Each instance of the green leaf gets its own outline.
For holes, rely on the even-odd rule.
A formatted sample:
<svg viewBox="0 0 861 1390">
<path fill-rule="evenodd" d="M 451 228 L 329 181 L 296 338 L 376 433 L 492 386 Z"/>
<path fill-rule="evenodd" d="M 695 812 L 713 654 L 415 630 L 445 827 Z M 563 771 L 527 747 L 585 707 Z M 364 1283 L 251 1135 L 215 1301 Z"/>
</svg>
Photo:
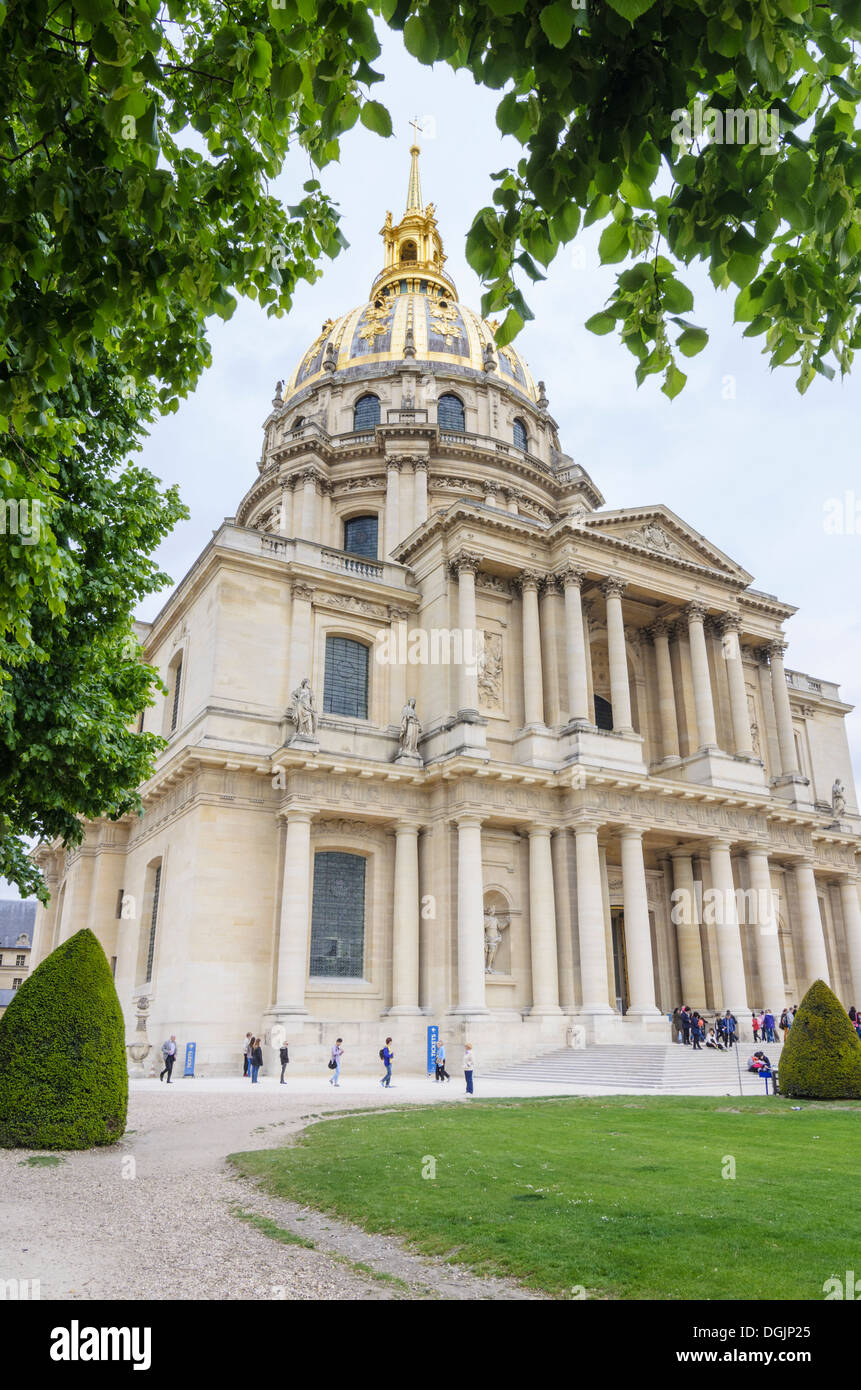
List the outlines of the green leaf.
<svg viewBox="0 0 861 1390">
<path fill-rule="evenodd" d="M 686 384 L 687 376 L 674 363 L 670 363 L 666 370 L 664 381 L 661 390 L 671 401 L 679 394 Z"/>
<path fill-rule="evenodd" d="M 602 264 L 614 263 L 624 260 L 628 254 L 628 229 L 625 224 L 613 221 L 603 231 L 599 241 L 599 254 Z"/>
<path fill-rule="evenodd" d="M 696 327 L 685 328 L 676 341 L 676 346 L 686 357 L 692 357 L 698 354 L 707 345 L 708 337 L 706 330 Z"/>
<path fill-rule="evenodd" d="M 421 62 L 425 64 L 432 64 L 436 59 L 439 53 L 439 44 L 436 34 L 431 28 L 420 13 L 409 17 L 404 27 L 404 42 L 408 51 Z"/>
<path fill-rule="evenodd" d="M 634 22 L 647 12 L 657 0 L 607 0 L 608 6 L 625 19 L 633 26 Z"/>
<path fill-rule="evenodd" d="M 585 323 L 586 329 L 595 334 L 601 336 L 608 334 L 615 328 L 615 319 L 609 313 L 603 312 L 599 312 L 590 317 Z"/>
<path fill-rule="evenodd" d="M 361 110 L 361 123 L 369 130 L 383 137 L 390 137 L 393 132 L 391 115 L 385 106 L 374 100 L 368 100 L 363 103 Z"/>
<path fill-rule="evenodd" d="M 575 16 L 570 0 L 556 0 L 556 3 L 544 6 L 540 11 L 539 20 L 542 29 L 552 45 L 557 48 L 564 48 L 570 40 L 574 24 Z"/>
</svg>

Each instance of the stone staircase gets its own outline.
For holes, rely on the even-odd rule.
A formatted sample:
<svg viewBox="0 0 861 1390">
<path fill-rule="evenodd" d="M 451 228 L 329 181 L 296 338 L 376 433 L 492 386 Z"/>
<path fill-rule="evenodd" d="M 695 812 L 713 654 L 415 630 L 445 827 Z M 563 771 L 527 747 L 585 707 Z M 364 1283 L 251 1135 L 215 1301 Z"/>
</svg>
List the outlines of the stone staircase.
<svg viewBox="0 0 861 1390">
<path fill-rule="evenodd" d="M 548 1053 L 534 1059 L 486 1072 L 489 1080 L 529 1082 L 577 1087 L 632 1091 L 660 1094 L 739 1094 L 739 1069 L 742 1094 L 765 1094 L 765 1081 L 745 1069 L 749 1056 L 760 1047 L 778 1068 L 782 1044 L 764 1044 L 742 1043 L 740 1047 L 723 1053 L 704 1048 L 700 1052 L 680 1044 L 637 1046 L 627 1045 L 607 1045 L 578 1050 L 567 1048 Z"/>
</svg>

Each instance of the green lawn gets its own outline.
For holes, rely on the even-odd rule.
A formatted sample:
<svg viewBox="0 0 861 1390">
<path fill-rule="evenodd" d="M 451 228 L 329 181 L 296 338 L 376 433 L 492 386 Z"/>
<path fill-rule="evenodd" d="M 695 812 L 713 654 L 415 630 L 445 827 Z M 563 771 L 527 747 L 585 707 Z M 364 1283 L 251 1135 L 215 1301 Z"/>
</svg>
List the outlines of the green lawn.
<svg viewBox="0 0 861 1390">
<path fill-rule="evenodd" d="M 351 1219 L 372 1231 L 405 1235 L 416 1249 L 471 1264 L 482 1272 L 508 1275 L 560 1298 L 581 1286 L 591 1298 L 822 1299 L 825 1279 L 859 1267 L 858 1151 L 861 1134 L 861 1107 L 856 1103 L 814 1103 L 773 1098 L 615 1098 L 488 1101 L 340 1117 L 313 1125 L 295 1147 L 232 1155 L 239 1172 L 260 1180 L 268 1191 Z"/>
</svg>

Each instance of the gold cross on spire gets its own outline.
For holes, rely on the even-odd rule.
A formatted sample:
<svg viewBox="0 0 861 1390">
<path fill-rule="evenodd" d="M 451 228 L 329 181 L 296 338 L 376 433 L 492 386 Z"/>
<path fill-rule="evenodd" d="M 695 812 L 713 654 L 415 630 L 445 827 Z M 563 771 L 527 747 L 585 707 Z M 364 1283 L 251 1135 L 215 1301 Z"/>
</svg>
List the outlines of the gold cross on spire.
<svg viewBox="0 0 861 1390">
<path fill-rule="evenodd" d="M 422 128 L 418 123 L 418 119 L 417 117 L 408 123 L 413 127 L 413 144 L 417 144 L 417 135 L 422 132 Z"/>
</svg>

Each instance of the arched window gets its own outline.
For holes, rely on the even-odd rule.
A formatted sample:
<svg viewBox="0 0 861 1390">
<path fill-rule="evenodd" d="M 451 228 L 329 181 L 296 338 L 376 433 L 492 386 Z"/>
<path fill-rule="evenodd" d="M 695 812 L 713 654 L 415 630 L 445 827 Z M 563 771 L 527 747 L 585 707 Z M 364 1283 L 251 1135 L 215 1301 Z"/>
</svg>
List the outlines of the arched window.
<svg viewBox="0 0 861 1390">
<path fill-rule="evenodd" d="M 299 414 L 293 422 L 292 427 L 293 429 L 297 429 L 301 427 L 305 424 L 305 417 Z"/>
<path fill-rule="evenodd" d="M 327 636 L 326 644 L 323 712 L 364 719 L 368 718 L 368 647 L 359 642 L 339 636 Z"/>
<path fill-rule="evenodd" d="M 415 242 L 408 241 L 403 244 L 400 257 L 401 263 L 413 263 L 417 262 L 417 248 Z"/>
<path fill-rule="evenodd" d="M 456 395 L 449 393 L 441 396 L 438 401 L 437 418 L 438 423 L 441 428 L 458 431 L 465 432 L 465 419 L 463 402 Z"/>
<path fill-rule="evenodd" d="M 174 657 L 169 667 L 167 680 L 168 696 L 165 705 L 165 718 L 163 728 L 163 736 L 168 737 L 174 733 L 178 727 L 180 715 L 183 675 L 183 651 L 181 650 Z"/>
<path fill-rule="evenodd" d="M 613 717 L 612 706 L 609 701 L 598 695 L 594 695 L 595 717 L 595 723 L 598 730 L 613 731 Z"/>
<path fill-rule="evenodd" d="M 380 400 L 375 394 L 366 394 L 359 398 L 354 405 L 353 430 L 371 429 L 380 423 L 381 415 Z"/>
<path fill-rule="evenodd" d="M 513 442 L 517 448 L 527 451 L 528 437 L 526 426 L 522 419 L 516 418 L 513 423 Z"/>
<path fill-rule="evenodd" d="M 318 977 L 362 978 L 364 971 L 364 947 L 366 860 L 362 856 L 340 852 L 323 851 L 315 853 L 314 862 L 310 961 L 310 976 Z"/>
<path fill-rule="evenodd" d="M 350 518 L 345 521 L 344 528 L 344 550 L 356 555 L 376 560 L 378 556 L 378 518 L 375 514 Z"/>
</svg>

